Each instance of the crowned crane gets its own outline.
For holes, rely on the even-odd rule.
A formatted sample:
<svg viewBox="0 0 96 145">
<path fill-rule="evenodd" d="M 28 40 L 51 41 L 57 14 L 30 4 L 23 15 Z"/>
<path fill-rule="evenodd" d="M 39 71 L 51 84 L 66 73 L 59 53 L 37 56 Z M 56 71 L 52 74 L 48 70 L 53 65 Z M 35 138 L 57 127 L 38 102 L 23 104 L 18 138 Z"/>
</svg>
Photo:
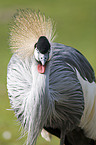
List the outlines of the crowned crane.
<svg viewBox="0 0 96 145">
<path fill-rule="evenodd" d="M 45 15 L 34 11 L 30 9 L 24 10 L 18 10 L 18 11 L 13 20 L 13 24 L 10 29 L 10 47 L 13 53 L 13 55 L 8 65 L 7 80 L 8 95 L 10 100 L 11 105 L 11 109 L 14 110 L 15 114 L 17 118 L 21 123 L 24 129 L 24 135 L 26 132 L 28 133 L 26 145 L 34 145 L 40 132 L 44 129 L 48 132 L 60 138 L 60 145 L 78 145 L 90 145 L 88 144 L 94 145 L 96 138 L 96 90 L 95 77 L 94 72 L 91 66 L 85 57 L 77 50 L 71 47 L 61 44 L 57 43 L 53 43 L 55 36 L 55 24 L 50 18 L 46 18 Z"/>
</svg>

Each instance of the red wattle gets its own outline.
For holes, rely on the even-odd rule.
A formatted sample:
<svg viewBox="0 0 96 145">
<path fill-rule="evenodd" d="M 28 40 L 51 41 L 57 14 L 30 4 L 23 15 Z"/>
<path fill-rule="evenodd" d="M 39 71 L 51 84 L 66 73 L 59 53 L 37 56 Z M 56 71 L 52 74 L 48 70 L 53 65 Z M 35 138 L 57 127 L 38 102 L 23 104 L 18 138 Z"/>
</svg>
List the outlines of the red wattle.
<svg viewBox="0 0 96 145">
<path fill-rule="evenodd" d="M 44 72 L 45 74 L 45 67 L 46 69 L 45 65 L 43 66 L 42 64 L 38 64 L 37 68 L 39 73 L 43 74 Z"/>
</svg>

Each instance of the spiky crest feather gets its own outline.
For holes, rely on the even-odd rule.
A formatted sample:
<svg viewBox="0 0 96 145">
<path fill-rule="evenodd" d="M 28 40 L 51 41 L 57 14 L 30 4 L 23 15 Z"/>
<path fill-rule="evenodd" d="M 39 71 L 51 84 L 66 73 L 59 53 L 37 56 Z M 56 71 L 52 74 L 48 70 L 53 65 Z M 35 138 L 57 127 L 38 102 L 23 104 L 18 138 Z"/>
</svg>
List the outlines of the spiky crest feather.
<svg viewBox="0 0 96 145">
<path fill-rule="evenodd" d="M 55 36 L 55 27 L 54 23 L 50 18 L 46 18 L 45 15 L 40 13 L 40 11 L 36 12 L 37 11 L 33 11 L 30 9 L 22 9 L 18 10 L 16 15 L 14 16 L 13 21 L 14 22 L 10 29 L 10 47 L 13 53 L 17 53 L 19 55 L 23 57 L 28 57 L 32 56 L 34 50 L 34 46 L 35 44 L 38 40 L 40 36 L 46 36 L 50 43 L 51 42 L 54 40 Z"/>
</svg>

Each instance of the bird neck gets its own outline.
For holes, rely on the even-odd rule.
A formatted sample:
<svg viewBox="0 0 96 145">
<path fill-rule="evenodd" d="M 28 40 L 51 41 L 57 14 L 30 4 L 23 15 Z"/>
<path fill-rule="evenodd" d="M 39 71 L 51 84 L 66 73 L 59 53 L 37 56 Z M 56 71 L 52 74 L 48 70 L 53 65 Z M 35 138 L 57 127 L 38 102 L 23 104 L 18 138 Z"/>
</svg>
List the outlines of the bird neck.
<svg viewBox="0 0 96 145">
<path fill-rule="evenodd" d="M 39 73 L 37 69 L 37 65 L 38 65 L 36 61 L 34 61 L 34 63 L 32 65 L 32 78 L 33 76 L 32 89 L 34 84 L 34 88 L 35 92 L 33 93 L 38 92 L 38 95 L 44 97 L 44 98 L 50 94 L 48 94 L 49 90 L 49 63 L 47 63 L 45 73 L 43 74 Z"/>
<path fill-rule="evenodd" d="M 37 68 L 37 63 L 38 62 L 34 61 L 32 63 L 32 78 L 33 76 L 32 82 L 32 86 L 31 95 L 32 93 L 31 97 L 30 104 L 32 107 L 30 108 L 34 108 L 31 111 L 32 116 L 30 117 L 33 118 L 34 118 L 31 123 L 32 124 L 31 126 L 31 130 L 33 130 L 33 135 L 31 136 L 37 136 L 40 132 L 44 126 L 48 117 L 48 115 L 50 111 L 50 107 L 49 102 L 50 102 L 49 98 L 50 100 L 49 89 L 49 64 L 46 65 L 46 70 L 44 74 L 42 74 L 38 73 Z"/>
</svg>

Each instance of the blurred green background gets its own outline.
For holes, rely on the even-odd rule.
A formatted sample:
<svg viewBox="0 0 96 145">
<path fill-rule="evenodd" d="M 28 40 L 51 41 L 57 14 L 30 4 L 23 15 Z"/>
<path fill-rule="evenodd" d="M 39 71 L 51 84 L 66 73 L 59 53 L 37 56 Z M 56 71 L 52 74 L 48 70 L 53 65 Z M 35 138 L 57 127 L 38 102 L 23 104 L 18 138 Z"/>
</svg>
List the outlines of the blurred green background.
<svg viewBox="0 0 96 145">
<path fill-rule="evenodd" d="M 11 111 L 5 110 L 9 108 L 10 108 L 9 100 L 8 98 L 6 86 L 6 82 L 7 66 L 12 54 L 11 53 L 9 49 L 8 43 L 9 31 L 9 25 L 11 18 L 11 17 L 16 11 L 16 9 L 21 8 L 30 8 L 38 10 L 38 9 L 42 12 L 44 12 L 46 16 L 51 16 L 49 17 L 53 18 L 56 23 L 57 27 L 57 37 L 54 42 L 64 43 L 63 44 L 76 48 L 84 54 L 91 64 L 96 72 L 96 0 L 0 0 L 0 145 L 22 145 L 24 142 L 25 138 L 20 140 L 18 140 L 18 139 L 20 135 L 19 126 L 17 122 L 13 112 Z M 39 138 L 37 142 L 37 145 L 58 145 L 60 140 L 55 137 L 54 136 L 51 142 L 51 143 L 46 141 L 40 137 Z"/>
</svg>

